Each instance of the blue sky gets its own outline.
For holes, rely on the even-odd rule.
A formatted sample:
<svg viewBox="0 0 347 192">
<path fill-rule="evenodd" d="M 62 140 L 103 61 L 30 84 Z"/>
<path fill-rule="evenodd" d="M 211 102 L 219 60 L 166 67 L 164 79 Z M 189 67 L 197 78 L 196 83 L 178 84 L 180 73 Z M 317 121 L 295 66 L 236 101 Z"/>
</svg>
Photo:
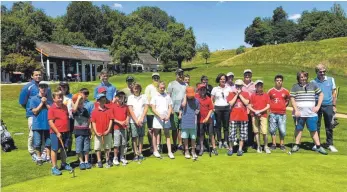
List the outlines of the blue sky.
<svg viewBox="0 0 347 192">
<path fill-rule="evenodd" d="M 244 31 L 247 26 L 251 24 L 253 19 L 258 16 L 263 17 L 271 17 L 274 9 L 281 5 L 291 18 L 298 18 L 301 13 L 305 10 L 311 10 L 315 8 L 319 10 L 329 10 L 335 2 L 248 2 L 200 2 L 196 1 L 192 2 L 147 2 L 143 1 L 137 2 L 111 1 L 104 2 L 102 1 L 95 1 L 94 4 L 98 6 L 105 4 L 124 13 L 128 14 L 135 10 L 141 6 L 156 6 L 167 12 L 170 15 L 175 17 L 178 22 L 184 23 L 186 27 L 192 26 L 198 43 L 207 43 L 212 51 L 216 50 L 236 48 L 241 45 L 245 45 L 244 38 Z M 66 14 L 66 8 L 70 2 L 66 1 L 54 2 L 55 1 L 39 2 L 32 2 L 36 8 L 42 9 L 50 16 L 54 17 Z M 347 12 L 347 2 L 338 2 L 343 8 Z M 12 6 L 13 2 L 0 2 L 8 8 Z"/>
</svg>

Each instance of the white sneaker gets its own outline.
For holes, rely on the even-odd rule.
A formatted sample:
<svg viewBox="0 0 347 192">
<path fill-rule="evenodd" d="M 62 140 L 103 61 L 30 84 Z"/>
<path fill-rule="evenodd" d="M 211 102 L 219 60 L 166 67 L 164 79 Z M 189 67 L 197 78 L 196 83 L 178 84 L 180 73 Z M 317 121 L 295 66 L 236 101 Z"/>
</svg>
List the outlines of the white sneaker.
<svg viewBox="0 0 347 192">
<path fill-rule="evenodd" d="M 113 160 L 113 164 L 116 166 L 118 166 L 120 164 L 118 160 L 118 158 L 114 158 Z"/>
<path fill-rule="evenodd" d="M 197 160 L 198 156 L 197 157 L 196 153 L 193 153 L 192 155 L 192 159 L 195 160 Z"/>
<path fill-rule="evenodd" d="M 316 151 L 317 150 L 317 146 L 315 144 L 312 148 L 312 151 Z"/>
<path fill-rule="evenodd" d="M 267 154 L 271 154 L 271 152 L 269 148 L 270 147 L 265 147 L 265 151 Z"/>
<path fill-rule="evenodd" d="M 120 160 L 122 163 L 123 164 L 128 164 L 128 162 L 125 158 L 121 158 Z"/>
<path fill-rule="evenodd" d="M 192 158 L 191 157 L 190 154 L 186 152 L 185 154 L 185 158 L 188 159 Z"/>
<path fill-rule="evenodd" d="M 260 146 L 258 147 L 257 148 L 257 153 L 262 153 L 262 150 Z"/>
<path fill-rule="evenodd" d="M 338 151 L 333 145 L 329 145 L 328 149 L 332 152 L 338 152 Z"/>
<path fill-rule="evenodd" d="M 174 159 L 175 158 L 172 152 L 170 153 L 168 153 L 168 155 L 170 159 Z"/>
<path fill-rule="evenodd" d="M 161 156 L 158 151 L 154 152 L 153 151 L 153 155 L 157 158 L 160 158 Z"/>
</svg>

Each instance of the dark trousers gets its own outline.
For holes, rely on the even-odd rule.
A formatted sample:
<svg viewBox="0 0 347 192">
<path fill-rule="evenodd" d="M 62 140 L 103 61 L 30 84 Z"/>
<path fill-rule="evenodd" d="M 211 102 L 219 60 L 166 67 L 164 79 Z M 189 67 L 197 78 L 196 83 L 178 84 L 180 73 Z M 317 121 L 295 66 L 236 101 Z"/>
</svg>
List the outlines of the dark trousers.
<svg viewBox="0 0 347 192">
<path fill-rule="evenodd" d="M 253 129 L 252 125 L 253 127 L 252 121 L 252 117 L 249 113 L 248 116 L 248 136 L 247 145 L 250 147 L 252 147 L 254 143 L 254 136 Z"/>
<path fill-rule="evenodd" d="M 228 122 L 229 124 L 230 107 L 228 106 L 215 106 L 215 110 L 216 126 L 217 140 L 219 141 L 223 140 L 221 138 L 221 128 L 223 125 L 224 135 L 224 142 L 228 142 L 229 128 Z"/>
<path fill-rule="evenodd" d="M 329 145 L 333 145 L 333 133 L 332 122 L 334 114 L 332 105 L 322 105 L 319 111 L 318 112 L 318 120 L 317 127 L 319 136 L 320 138 L 320 134 L 321 122 L 322 116 L 324 117 L 324 121 L 326 133 L 326 143 L 329 147 Z"/>
</svg>

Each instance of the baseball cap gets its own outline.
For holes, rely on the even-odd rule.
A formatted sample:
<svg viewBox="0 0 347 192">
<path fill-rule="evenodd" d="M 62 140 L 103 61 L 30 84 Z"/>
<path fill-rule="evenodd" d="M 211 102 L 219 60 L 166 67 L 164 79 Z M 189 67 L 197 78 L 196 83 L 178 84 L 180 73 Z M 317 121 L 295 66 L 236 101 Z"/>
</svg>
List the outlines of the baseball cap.
<svg viewBox="0 0 347 192">
<path fill-rule="evenodd" d="M 73 103 L 75 103 L 77 100 L 79 95 L 83 96 L 82 95 L 81 93 L 77 93 L 73 95 L 72 98 Z"/>
<path fill-rule="evenodd" d="M 155 76 L 159 76 L 160 77 L 159 73 L 155 72 L 156 73 L 152 73 L 152 77 Z"/>
<path fill-rule="evenodd" d="M 130 75 L 126 77 L 126 81 L 133 80 L 134 80 L 134 77 Z"/>
<path fill-rule="evenodd" d="M 105 87 L 99 87 L 97 91 L 99 92 L 97 93 L 102 93 L 107 91 Z"/>
<path fill-rule="evenodd" d="M 257 83 L 262 83 L 263 85 L 263 81 L 261 80 L 257 80 L 256 82 L 255 80 L 255 85 L 259 84 Z"/>
<path fill-rule="evenodd" d="M 243 85 L 244 83 L 241 79 L 237 79 L 234 84 L 237 85 Z"/>
<path fill-rule="evenodd" d="M 206 88 L 206 85 L 204 83 L 200 83 L 197 87 L 198 91 L 199 90 L 203 88 Z"/>
<path fill-rule="evenodd" d="M 228 77 L 229 76 L 234 76 L 234 73 L 232 72 L 228 72 L 226 76 Z"/>
<path fill-rule="evenodd" d="M 252 73 L 252 70 L 250 69 L 246 69 L 245 71 L 244 69 L 244 74 L 247 73 Z"/>
<path fill-rule="evenodd" d="M 68 85 L 68 82 L 64 81 L 61 81 L 59 84 L 59 86 L 64 86 Z"/>
<path fill-rule="evenodd" d="M 102 97 L 106 97 L 106 95 L 102 93 L 98 93 L 100 94 L 97 94 L 96 99 L 98 100 L 102 98 Z"/>
<path fill-rule="evenodd" d="M 189 97 L 194 97 L 195 95 L 195 91 L 193 87 L 189 86 L 186 88 L 186 96 Z"/>
<path fill-rule="evenodd" d="M 40 80 L 39 85 L 47 85 L 48 87 L 48 82 L 44 81 L 41 81 Z"/>
<path fill-rule="evenodd" d="M 179 68 L 177 69 L 176 70 L 176 74 L 183 72 L 185 71 L 180 68 Z"/>
</svg>

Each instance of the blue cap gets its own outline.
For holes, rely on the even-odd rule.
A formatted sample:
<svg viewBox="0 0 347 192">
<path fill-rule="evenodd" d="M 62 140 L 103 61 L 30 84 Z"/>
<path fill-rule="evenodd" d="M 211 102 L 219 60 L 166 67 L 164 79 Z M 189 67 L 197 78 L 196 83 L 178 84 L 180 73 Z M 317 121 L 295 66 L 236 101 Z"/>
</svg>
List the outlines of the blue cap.
<svg viewBox="0 0 347 192">
<path fill-rule="evenodd" d="M 98 94 L 97 93 L 96 99 L 98 100 L 102 98 L 102 97 L 106 97 L 106 95 L 102 93 Z"/>
</svg>

